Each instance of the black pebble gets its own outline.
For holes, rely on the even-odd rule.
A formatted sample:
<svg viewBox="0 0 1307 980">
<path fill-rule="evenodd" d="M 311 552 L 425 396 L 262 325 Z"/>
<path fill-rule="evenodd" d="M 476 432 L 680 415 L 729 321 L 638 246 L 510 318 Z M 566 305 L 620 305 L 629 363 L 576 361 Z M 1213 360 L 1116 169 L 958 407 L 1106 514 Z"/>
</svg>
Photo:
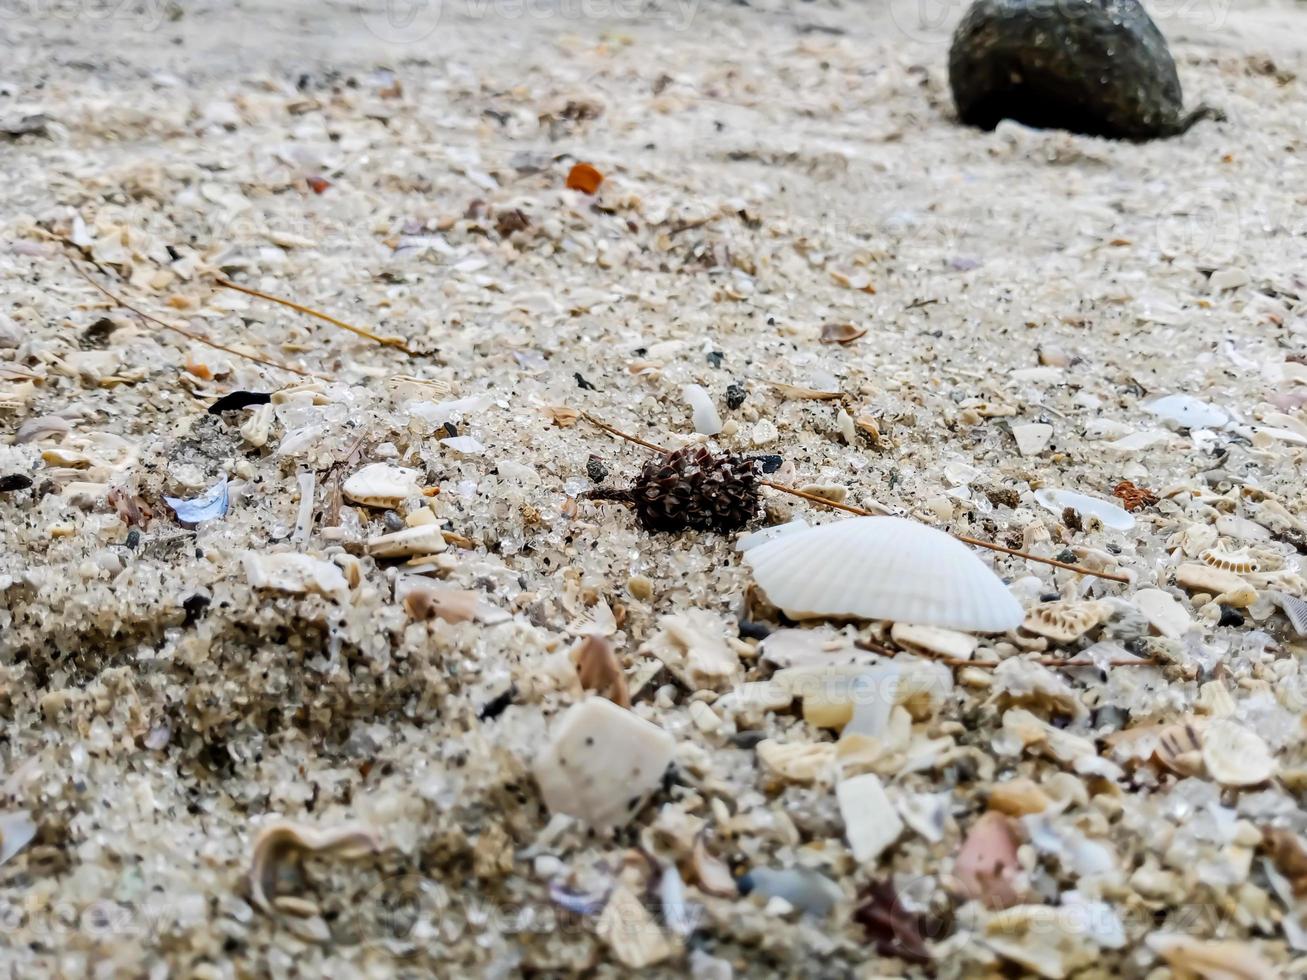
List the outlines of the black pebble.
<svg viewBox="0 0 1307 980">
<path fill-rule="evenodd" d="M 1181 84 L 1165 38 L 1137 0 L 975 0 L 955 30 L 949 57 L 949 80 L 960 120 L 969 125 L 991 130 L 1004 118 L 1037 128 L 1057 128 L 1087 135 L 1140 141 L 1183 133 L 1200 118 L 1223 116 L 1205 105 L 1185 113 Z"/>
<path fill-rule="evenodd" d="M 608 474 L 608 470 L 598 456 L 590 455 L 587 461 L 586 469 L 587 475 L 591 481 L 598 483 L 602 483 Z"/>
<path fill-rule="evenodd" d="M 237 390 L 221 397 L 209 407 L 208 412 L 215 415 L 270 403 L 271 399 L 271 393 Z"/>
<path fill-rule="evenodd" d="M 706 355 L 706 359 L 709 365 L 714 368 L 720 368 L 722 364 L 724 355 L 722 351 L 711 351 Z"/>
<path fill-rule="evenodd" d="M 13 475 L 0 476 L 0 493 L 11 492 L 27 489 L 33 485 L 33 480 L 28 476 L 21 474 L 11 474 Z"/>
<path fill-rule="evenodd" d="M 584 390 L 594 391 L 599 390 L 591 383 L 579 372 L 574 372 L 574 377 L 578 385 L 578 387 Z"/>
<path fill-rule="evenodd" d="M 209 598 L 199 594 L 194 594 L 185 599 L 182 605 L 186 615 L 183 625 L 189 627 L 197 621 L 211 602 Z"/>
<path fill-rule="evenodd" d="M 477 713 L 478 719 L 484 721 L 494 719 L 504 712 L 513 702 L 518 692 L 516 686 L 511 684 L 508 689 L 485 704 Z"/>
<path fill-rule="evenodd" d="M 746 400 L 747 394 L 744 388 L 740 384 L 731 383 L 726 390 L 726 403 L 728 408 L 732 410 L 738 409 Z"/>
<path fill-rule="evenodd" d="M 754 457 L 760 464 L 763 474 L 770 474 L 774 473 L 780 468 L 783 463 L 783 458 L 778 455 L 763 455 Z"/>
<path fill-rule="evenodd" d="M 125 541 L 126 547 L 134 551 L 139 547 L 141 535 L 139 529 L 133 528 L 128 532 Z"/>
<path fill-rule="evenodd" d="M 1221 614 L 1218 625 L 1225 627 L 1238 627 L 1243 625 L 1245 621 L 1244 617 L 1237 609 L 1223 604 L 1220 608 Z"/>
</svg>

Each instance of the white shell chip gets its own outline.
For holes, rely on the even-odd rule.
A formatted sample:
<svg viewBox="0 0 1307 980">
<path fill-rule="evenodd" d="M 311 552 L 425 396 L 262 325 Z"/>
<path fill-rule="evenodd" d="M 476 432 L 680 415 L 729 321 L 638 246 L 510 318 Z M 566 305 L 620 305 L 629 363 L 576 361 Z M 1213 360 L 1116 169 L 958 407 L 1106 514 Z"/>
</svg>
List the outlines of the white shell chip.
<svg viewBox="0 0 1307 980">
<path fill-rule="evenodd" d="M 675 741 L 666 731 L 606 699 L 592 697 L 569 708 L 555 724 L 552 741 L 535 762 L 534 773 L 545 802 L 551 811 L 571 815 L 596 828 L 622 827 L 633 818 L 647 797 L 658 787 L 675 753 Z"/>
</svg>

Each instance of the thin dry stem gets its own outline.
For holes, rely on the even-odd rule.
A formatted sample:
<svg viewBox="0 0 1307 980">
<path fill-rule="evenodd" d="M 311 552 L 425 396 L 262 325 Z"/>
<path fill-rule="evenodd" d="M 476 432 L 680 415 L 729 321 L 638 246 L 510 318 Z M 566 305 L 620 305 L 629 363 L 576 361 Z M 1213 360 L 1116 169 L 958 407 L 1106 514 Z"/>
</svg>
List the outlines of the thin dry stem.
<svg viewBox="0 0 1307 980">
<path fill-rule="evenodd" d="M 1128 584 L 1130 578 L 1123 574 L 1097 571 L 1080 566 L 1024 552 L 994 543 L 962 535 L 945 532 L 964 543 L 1085 575 L 1097 577 Z M 853 505 L 837 502 L 770 480 L 759 480 L 761 485 L 792 495 L 811 502 L 857 515 L 870 517 L 885 516 L 887 512 L 877 512 Z M 582 412 L 581 417 L 597 427 L 618 437 L 667 456 L 670 451 L 662 447 L 622 431 L 600 420 L 588 413 Z"/>
<path fill-rule="evenodd" d="M 385 346 L 395 347 L 410 355 L 413 353 L 402 338 L 382 336 L 364 328 L 359 327 L 307 306 L 248 287 L 240 285 L 220 277 L 215 277 L 215 282 L 220 286 L 287 307 L 319 319 Z"/>
<path fill-rule="evenodd" d="M 302 377 L 316 377 L 325 380 L 333 380 L 329 375 L 302 369 L 246 352 L 209 340 L 201 335 L 163 320 L 143 311 L 125 300 L 92 278 L 72 257 L 68 255 L 68 260 L 74 271 L 92 286 L 118 306 L 129 311 L 144 320 L 205 346 L 270 367 L 289 372 Z M 100 272 L 107 274 L 101 265 L 89 259 Z M 76 248 L 71 242 L 64 243 Z"/>
<path fill-rule="evenodd" d="M 862 649 L 887 657 L 893 657 L 900 651 L 951 667 L 974 667 L 982 669 L 996 669 L 1003 661 L 977 661 L 963 658 L 949 657 L 921 649 L 895 651 L 870 640 L 858 640 L 853 644 Z M 1105 661 L 1101 664 L 1091 660 L 1065 660 L 1054 657 L 1038 657 L 1031 661 L 1042 666 L 1062 669 L 1112 667 L 1134 667 L 1157 666 L 1156 658 L 1130 659 L 1114 659 Z"/>
</svg>

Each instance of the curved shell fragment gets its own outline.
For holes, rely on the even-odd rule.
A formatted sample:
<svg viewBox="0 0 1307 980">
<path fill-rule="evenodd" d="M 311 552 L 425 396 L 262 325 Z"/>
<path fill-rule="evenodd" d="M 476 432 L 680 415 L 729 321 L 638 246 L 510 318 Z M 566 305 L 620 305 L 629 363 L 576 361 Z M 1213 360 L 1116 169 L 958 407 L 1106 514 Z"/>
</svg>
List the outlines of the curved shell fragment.
<svg viewBox="0 0 1307 980">
<path fill-rule="evenodd" d="M 419 484 L 420 474 L 417 470 L 384 463 L 373 463 L 364 467 L 347 478 L 342 485 L 342 491 L 347 498 L 356 503 L 377 508 L 392 508 L 399 505 L 405 499 L 419 495 L 422 491 Z"/>
<path fill-rule="evenodd" d="M 1235 722 L 1227 719 L 1217 719 L 1209 724 L 1202 737 L 1202 758 L 1210 777 L 1224 786 L 1253 786 L 1266 782 L 1276 773 L 1276 762 L 1267 744 L 1260 736 Z"/>
</svg>

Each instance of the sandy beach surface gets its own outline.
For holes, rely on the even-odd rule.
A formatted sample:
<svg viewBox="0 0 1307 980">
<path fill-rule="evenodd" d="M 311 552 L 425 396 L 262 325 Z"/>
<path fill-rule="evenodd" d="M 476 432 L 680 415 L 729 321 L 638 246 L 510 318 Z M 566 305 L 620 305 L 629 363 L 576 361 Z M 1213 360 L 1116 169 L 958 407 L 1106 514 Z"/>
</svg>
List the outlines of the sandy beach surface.
<svg viewBox="0 0 1307 980">
<path fill-rule="evenodd" d="M 6 976 L 115 977 L 663 976 L 1275 977 L 1307 971 L 1307 675 L 1307 495 L 1305 8 L 1300 3 L 1171 0 L 1148 7 L 1170 40 L 1187 98 L 1226 112 L 1171 140 L 1130 145 L 1005 124 L 988 134 L 955 122 L 945 71 L 955 0 L 727 4 L 706 0 L 492 0 L 202 3 L 33 0 L 0 10 L 0 969 Z M 734 533 L 649 533 L 628 508 L 583 494 L 631 484 L 652 454 L 587 422 L 585 412 L 652 444 L 765 456 L 769 481 L 1125 579 L 1121 582 L 975 549 L 1024 609 L 1022 626 L 990 634 L 925 632 L 862 615 L 790 622 L 758 590 Z M 839 556 L 807 571 L 832 595 L 909 589 L 903 553 Z M 849 516 L 766 488 L 751 528 Z M 384 344 L 219 283 L 220 279 L 297 301 L 382 337 Z M 869 721 L 849 685 L 860 676 L 887 702 Z M 234 391 L 262 395 L 228 412 L 208 409 Z"/>
</svg>

